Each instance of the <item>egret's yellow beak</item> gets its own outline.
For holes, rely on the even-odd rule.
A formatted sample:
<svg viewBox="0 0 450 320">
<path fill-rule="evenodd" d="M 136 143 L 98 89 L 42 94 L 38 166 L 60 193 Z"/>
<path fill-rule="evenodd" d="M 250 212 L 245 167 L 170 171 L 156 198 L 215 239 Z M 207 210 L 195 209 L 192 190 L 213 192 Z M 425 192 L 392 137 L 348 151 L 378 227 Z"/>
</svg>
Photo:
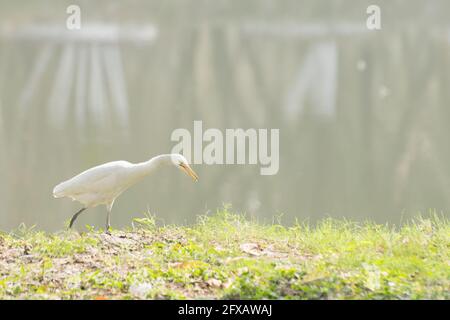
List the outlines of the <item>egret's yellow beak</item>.
<svg viewBox="0 0 450 320">
<path fill-rule="evenodd" d="M 198 181 L 199 179 L 198 175 L 191 169 L 189 165 L 182 163 L 178 166 L 182 167 L 180 168 L 195 181 Z"/>
</svg>

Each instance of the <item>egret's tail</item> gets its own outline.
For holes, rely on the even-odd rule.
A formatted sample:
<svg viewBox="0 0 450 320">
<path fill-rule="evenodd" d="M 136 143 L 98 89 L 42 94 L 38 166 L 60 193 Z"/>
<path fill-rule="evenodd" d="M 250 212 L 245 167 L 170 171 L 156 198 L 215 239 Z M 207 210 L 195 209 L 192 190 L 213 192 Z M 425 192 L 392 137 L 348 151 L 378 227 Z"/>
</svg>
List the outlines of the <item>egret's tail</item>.
<svg viewBox="0 0 450 320">
<path fill-rule="evenodd" d="M 63 182 L 54 187 L 53 192 L 54 199 L 55 198 L 60 198 L 65 196 L 64 191 L 65 189 L 64 182 Z"/>
</svg>

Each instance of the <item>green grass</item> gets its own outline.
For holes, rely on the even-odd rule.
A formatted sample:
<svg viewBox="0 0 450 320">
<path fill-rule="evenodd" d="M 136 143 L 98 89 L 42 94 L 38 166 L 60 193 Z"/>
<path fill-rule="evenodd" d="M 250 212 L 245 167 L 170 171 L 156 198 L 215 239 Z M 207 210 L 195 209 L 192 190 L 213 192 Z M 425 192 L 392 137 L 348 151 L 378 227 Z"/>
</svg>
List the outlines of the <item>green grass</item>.
<svg viewBox="0 0 450 320">
<path fill-rule="evenodd" d="M 220 299 L 450 299 L 450 225 L 447 220 L 436 216 L 429 218 L 418 218 L 398 228 L 370 223 L 360 224 L 348 221 L 324 220 L 313 227 L 305 224 L 297 224 L 291 227 L 285 227 L 278 224 L 263 224 L 232 213 L 225 207 L 213 215 L 200 216 L 196 224 L 191 226 L 157 226 L 153 217 L 136 219 L 128 230 L 114 230 L 111 236 L 91 229 L 88 233 L 79 234 L 73 231 L 49 234 L 22 227 L 9 234 L 0 234 L 0 299 L 134 299 L 138 298 L 161 299 L 207 298 Z"/>
</svg>

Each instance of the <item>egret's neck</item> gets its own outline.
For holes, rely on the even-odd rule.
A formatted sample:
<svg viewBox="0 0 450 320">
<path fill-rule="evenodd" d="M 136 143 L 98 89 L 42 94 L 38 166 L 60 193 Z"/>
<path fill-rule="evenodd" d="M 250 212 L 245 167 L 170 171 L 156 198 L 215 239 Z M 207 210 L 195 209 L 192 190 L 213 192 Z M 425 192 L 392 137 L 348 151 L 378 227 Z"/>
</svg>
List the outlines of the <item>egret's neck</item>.
<svg viewBox="0 0 450 320">
<path fill-rule="evenodd" d="M 159 167 L 168 165 L 173 164 L 172 159 L 170 154 L 162 154 L 164 155 L 159 155 L 154 157 L 147 161 L 140 163 L 136 164 L 137 171 L 138 170 L 139 170 L 141 174 L 146 175 L 151 173 Z"/>
</svg>

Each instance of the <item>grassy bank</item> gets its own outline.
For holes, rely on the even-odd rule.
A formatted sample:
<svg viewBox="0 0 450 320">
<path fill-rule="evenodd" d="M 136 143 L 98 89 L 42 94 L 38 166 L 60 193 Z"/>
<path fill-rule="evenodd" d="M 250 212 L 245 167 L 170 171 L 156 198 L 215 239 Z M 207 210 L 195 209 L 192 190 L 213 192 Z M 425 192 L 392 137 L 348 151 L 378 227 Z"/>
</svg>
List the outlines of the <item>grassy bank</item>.
<svg viewBox="0 0 450 320">
<path fill-rule="evenodd" d="M 115 299 L 155 298 L 172 299 L 185 298 L 306 299 L 450 299 L 450 223 L 442 218 L 418 219 L 397 229 L 392 227 L 330 220 L 324 220 L 316 226 L 298 225 L 286 228 L 277 224 L 259 224 L 224 209 L 212 216 L 201 216 L 194 226 L 156 226 L 152 218 L 137 219 L 129 230 L 115 231 L 110 235 L 92 231 L 81 234 L 73 231 L 50 234 L 21 228 L 13 233 L 0 235 L 0 299 L 22 298 L 55 299 Z"/>
</svg>

